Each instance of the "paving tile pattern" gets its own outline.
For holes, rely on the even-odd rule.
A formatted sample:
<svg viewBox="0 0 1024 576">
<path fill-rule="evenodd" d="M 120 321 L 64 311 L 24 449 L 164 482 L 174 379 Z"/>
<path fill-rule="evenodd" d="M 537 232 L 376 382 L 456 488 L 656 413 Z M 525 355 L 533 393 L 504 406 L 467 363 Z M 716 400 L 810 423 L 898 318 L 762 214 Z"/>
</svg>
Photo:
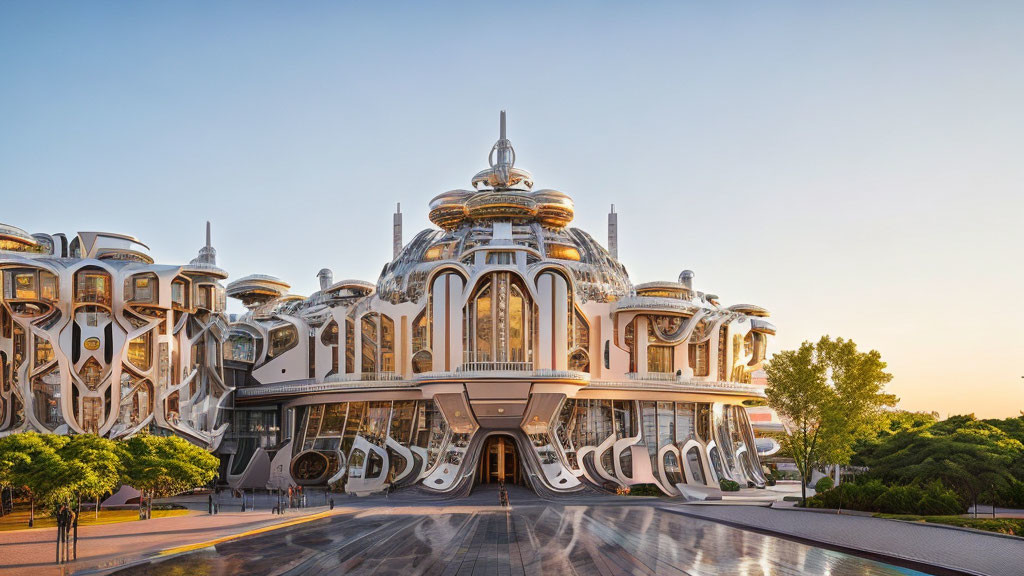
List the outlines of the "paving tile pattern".
<svg viewBox="0 0 1024 576">
<path fill-rule="evenodd" d="M 768 574 L 788 576 L 829 573 L 833 576 L 919 574 L 913 571 L 662 510 L 652 502 L 614 502 L 601 505 L 552 503 L 515 495 L 511 511 L 492 506 L 403 506 L 373 507 L 219 545 L 214 548 L 121 570 L 122 575 L 223 574 L 290 575 L 309 574 L 360 574 L 448 576 L 566 574 L 589 576 L 634 575 L 705 575 Z"/>
</svg>

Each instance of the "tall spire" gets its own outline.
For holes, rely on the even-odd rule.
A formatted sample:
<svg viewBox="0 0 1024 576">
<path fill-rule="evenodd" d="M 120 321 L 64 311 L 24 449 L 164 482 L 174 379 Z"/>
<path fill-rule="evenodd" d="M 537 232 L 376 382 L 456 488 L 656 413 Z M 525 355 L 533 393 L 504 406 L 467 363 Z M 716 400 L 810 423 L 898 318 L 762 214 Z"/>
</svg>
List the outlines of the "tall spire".
<svg viewBox="0 0 1024 576">
<path fill-rule="evenodd" d="M 396 207 L 396 211 L 393 216 L 393 259 L 397 258 L 403 246 L 403 233 L 402 216 L 400 203 L 397 203 Z"/>
<path fill-rule="evenodd" d="M 216 266 L 216 251 L 212 245 L 211 223 L 207 220 L 206 225 L 206 231 L 205 246 L 200 249 L 197 257 L 190 262 L 189 266 L 203 269 L 204 273 L 211 276 L 227 278 L 227 273 Z"/>
<path fill-rule="evenodd" d="M 612 204 L 608 216 L 608 251 L 613 258 L 618 259 L 618 236 L 617 215 L 614 204 Z"/>
</svg>

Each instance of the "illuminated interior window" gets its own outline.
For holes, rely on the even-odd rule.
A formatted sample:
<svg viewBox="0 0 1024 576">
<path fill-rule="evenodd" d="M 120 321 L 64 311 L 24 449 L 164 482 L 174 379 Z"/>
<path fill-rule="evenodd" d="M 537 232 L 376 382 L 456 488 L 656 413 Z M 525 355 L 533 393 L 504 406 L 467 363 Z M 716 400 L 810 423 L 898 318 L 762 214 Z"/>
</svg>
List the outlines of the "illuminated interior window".
<svg viewBox="0 0 1024 576">
<path fill-rule="evenodd" d="M 40 274 L 40 293 L 41 299 L 51 302 L 57 302 L 59 298 L 59 293 L 57 281 L 57 277 L 52 273 L 41 271 Z"/>
<path fill-rule="evenodd" d="M 290 325 L 283 326 L 273 329 L 269 333 L 269 338 L 270 342 L 267 355 L 271 358 L 277 357 L 295 347 L 298 342 L 298 332 L 296 326 Z"/>
<path fill-rule="evenodd" d="M 704 341 L 696 344 L 692 343 L 689 346 L 689 357 L 690 365 L 694 372 L 694 376 L 702 377 L 710 375 L 709 362 L 709 351 L 708 342 Z"/>
<path fill-rule="evenodd" d="M 107 273 L 99 270 L 83 270 L 75 274 L 75 302 L 97 304 L 110 307 L 111 303 L 111 293 L 110 278 Z"/>
<path fill-rule="evenodd" d="M 83 383 L 91 390 L 95 390 L 99 387 L 102 369 L 98 361 L 94 357 L 88 358 L 79 371 L 79 376 Z"/>
<path fill-rule="evenodd" d="M 345 373 L 350 374 L 355 373 L 355 337 L 354 323 L 352 319 L 346 319 L 345 323 L 346 329 L 345 333 L 346 337 L 346 345 L 345 352 L 346 364 Z"/>
<path fill-rule="evenodd" d="M 34 339 L 35 357 L 34 362 L 34 367 L 40 367 L 45 365 L 54 360 L 54 350 L 49 340 L 36 336 Z"/>
<path fill-rule="evenodd" d="M 378 330 L 376 314 L 371 313 L 364 316 L 361 320 L 361 370 L 363 374 L 375 373 L 377 370 Z"/>
<path fill-rule="evenodd" d="M 485 363 L 497 362 L 526 363 L 532 362 L 535 319 L 534 310 L 526 289 L 517 276 L 508 272 L 497 272 L 491 274 L 478 285 L 473 296 L 464 311 L 464 356 L 466 362 Z"/>
<path fill-rule="evenodd" d="M 673 347 L 662 345 L 649 345 L 647 349 L 648 361 L 648 372 L 657 373 L 669 373 L 674 372 L 673 357 Z"/>
<path fill-rule="evenodd" d="M 131 365 L 142 371 L 147 371 L 152 367 L 151 350 L 152 331 L 143 334 L 129 341 L 128 350 L 128 360 Z"/>
<path fill-rule="evenodd" d="M 14 276 L 15 298 L 20 299 L 28 299 L 32 300 L 37 299 L 37 295 L 35 277 L 35 273 L 21 273 Z"/>
</svg>

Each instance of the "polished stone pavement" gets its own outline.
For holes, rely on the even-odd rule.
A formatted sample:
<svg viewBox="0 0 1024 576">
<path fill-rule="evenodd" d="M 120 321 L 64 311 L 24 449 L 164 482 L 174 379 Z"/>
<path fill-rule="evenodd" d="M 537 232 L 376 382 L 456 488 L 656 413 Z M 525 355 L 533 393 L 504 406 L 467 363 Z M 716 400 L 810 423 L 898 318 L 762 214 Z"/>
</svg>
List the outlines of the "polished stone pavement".
<svg viewBox="0 0 1024 576">
<path fill-rule="evenodd" d="M 485 489 L 475 492 L 468 501 L 417 503 L 399 498 L 359 502 L 366 507 L 315 521 L 120 570 L 117 574 L 175 575 L 180 574 L 236 574 L 281 575 L 304 574 L 491 575 L 582 574 L 588 576 L 628 574 L 647 575 L 719 575 L 758 574 L 791 575 L 828 574 L 832 576 L 922 574 L 915 571 L 666 511 L 650 500 L 618 498 L 600 503 L 583 499 L 562 503 L 544 502 L 525 490 L 513 490 L 511 510 L 493 506 L 497 495 Z"/>
</svg>

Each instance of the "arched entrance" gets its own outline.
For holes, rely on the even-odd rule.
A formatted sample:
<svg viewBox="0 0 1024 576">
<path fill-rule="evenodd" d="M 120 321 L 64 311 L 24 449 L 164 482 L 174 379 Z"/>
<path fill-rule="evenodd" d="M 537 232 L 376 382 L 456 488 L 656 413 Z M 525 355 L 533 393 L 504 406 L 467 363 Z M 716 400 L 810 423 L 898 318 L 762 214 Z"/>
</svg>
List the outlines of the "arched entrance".
<svg viewBox="0 0 1024 576">
<path fill-rule="evenodd" d="M 477 484 L 503 483 L 508 484 L 521 484 L 524 480 L 519 457 L 515 442 L 511 436 L 502 434 L 490 436 L 486 440 L 478 463 L 477 478 Z"/>
</svg>

